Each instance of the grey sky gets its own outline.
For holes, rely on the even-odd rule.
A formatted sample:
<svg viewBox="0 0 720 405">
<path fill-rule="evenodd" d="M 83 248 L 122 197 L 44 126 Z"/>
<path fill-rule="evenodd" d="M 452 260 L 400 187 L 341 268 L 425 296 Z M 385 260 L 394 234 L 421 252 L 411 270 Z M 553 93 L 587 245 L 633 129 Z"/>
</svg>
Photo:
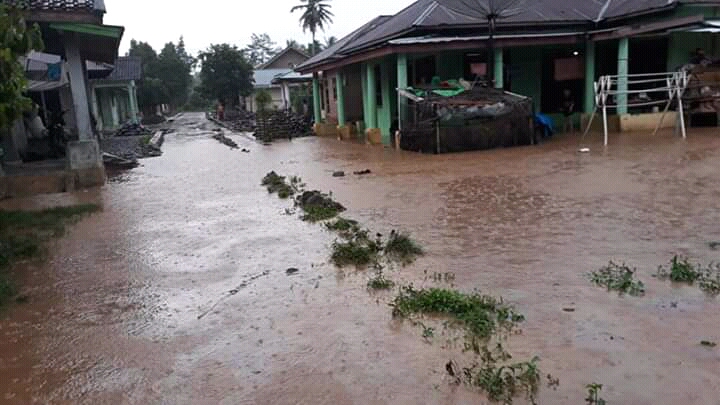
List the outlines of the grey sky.
<svg viewBox="0 0 720 405">
<path fill-rule="evenodd" d="M 296 0 L 207 0 L 182 2 L 175 0 L 105 0 L 107 11 L 104 22 L 110 25 L 122 25 L 126 28 L 119 54 L 124 55 L 128 48 L 131 39 L 149 42 L 158 52 L 166 42 L 175 42 L 183 34 L 188 51 L 195 54 L 212 43 L 229 43 L 244 47 L 249 41 L 251 34 L 267 32 L 279 46 L 284 46 L 287 39 L 294 39 L 302 44 L 310 42 L 310 33 L 304 34 L 298 22 L 299 12 L 290 15 L 289 9 L 300 2 Z M 335 36 L 340 38 L 376 16 L 383 14 L 394 14 L 415 0 L 331 0 L 332 10 L 335 15 L 334 21 L 327 31 L 318 33 L 318 40 L 323 41 L 324 37 Z"/>
</svg>

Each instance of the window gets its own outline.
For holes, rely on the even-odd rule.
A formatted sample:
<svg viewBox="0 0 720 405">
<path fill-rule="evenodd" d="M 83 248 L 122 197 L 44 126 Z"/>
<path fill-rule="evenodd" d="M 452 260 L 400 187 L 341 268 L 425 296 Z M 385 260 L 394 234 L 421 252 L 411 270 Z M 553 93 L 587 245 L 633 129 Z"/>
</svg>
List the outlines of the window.
<svg viewBox="0 0 720 405">
<path fill-rule="evenodd" d="M 327 112 L 329 109 L 330 104 L 329 93 L 329 81 L 326 79 L 324 82 L 324 86 L 325 92 L 324 90 L 325 99 L 325 103 L 324 108 Z"/>
<path fill-rule="evenodd" d="M 333 95 L 333 99 L 336 100 L 337 100 L 338 96 L 337 87 L 337 79 L 333 77 L 332 81 Z"/>
<path fill-rule="evenodd" d="M 382 74 L 380 65 L 376 65 L 374 68 L 375 72 L 376 92 L 376 103 L 377 107 L 382 107 L 383 105 L 382 86 Z"/>
</svg>

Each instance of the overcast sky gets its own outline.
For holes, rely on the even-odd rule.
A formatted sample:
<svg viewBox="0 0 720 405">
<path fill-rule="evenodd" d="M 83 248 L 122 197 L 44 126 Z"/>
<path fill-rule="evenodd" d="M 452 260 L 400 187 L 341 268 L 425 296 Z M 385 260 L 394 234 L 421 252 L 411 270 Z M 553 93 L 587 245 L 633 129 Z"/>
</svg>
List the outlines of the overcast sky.
<svg viewBox="0 0 720 405">
<path fill-rule="evenodd" d="M 149 42 L 158 52 L 166 42 L 176 42 L 183 34 L 187 50 L 193 54 L 205 49 L 210 45 L 226 42 L 243 47 L 247 44 L 252 33 L 268 33 L 279 46 L 284 46 L 287 39 L 294 39 L 303 44 L 310 43 L 310 33 L 303 34 L 298 22 L 300 12 L 290 14 L 291 6 L 300 4 L 299 0 L 206 0 L 182 2 L 175 0 L 105 0 L 107 12 L 104 18 L 104 24 L 125 26 L 125 31 L 119 53 L 124 56 L 131 39 Z M 322 43 L 325 37 L 334 36 L 340 38 L 380 14 L 394 14 L 415 0 L 330 0 L 334 16 L 333 23 L 326 32 L 317 34 Z"/>
</svg>

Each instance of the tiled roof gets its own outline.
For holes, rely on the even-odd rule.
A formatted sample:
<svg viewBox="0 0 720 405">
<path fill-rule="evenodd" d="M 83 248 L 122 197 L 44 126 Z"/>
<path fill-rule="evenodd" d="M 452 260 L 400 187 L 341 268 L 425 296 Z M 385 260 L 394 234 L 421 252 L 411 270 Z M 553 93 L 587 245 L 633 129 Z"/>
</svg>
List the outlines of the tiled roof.
<svg viewBox="0 0 720 405">
<path fill-rule="evenodd" d="M 0 0 L 3 3 L 28 8 L 35 11 L 74 11 L 81 10 L 106 12 L 104 0 Z"/>
<path fill-rule="evenodd" d="M 115 61 L 114 68 L 110 74 L 106 79 L 109 80 L 123 81 L 136 80 L 141 80 L 143 76 L 142 69 L 142 59 L 139 57 L 126 56 L 124 57 L 120 57 Z"/>
<path fill-rule="evenodd" d="M 279 52 L 269 60 L 256 68 L 258 69 L 262 69 L 267 66 L 271 66 L 274 62 L 284 55 L 290 52 L 294 52 L 302 56 L 306 60 L 310 57 L 303 51 L 293 47 L 286 47 L 285 49 Z"/>
</svg>

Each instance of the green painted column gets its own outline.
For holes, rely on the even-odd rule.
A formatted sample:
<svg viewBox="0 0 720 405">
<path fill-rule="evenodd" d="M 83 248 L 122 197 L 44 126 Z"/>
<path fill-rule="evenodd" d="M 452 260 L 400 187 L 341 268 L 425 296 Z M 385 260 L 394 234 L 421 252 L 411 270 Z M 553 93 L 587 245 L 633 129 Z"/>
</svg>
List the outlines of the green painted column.
<svg viewBox="0 0 720 405">
<path fill-rule="evenodd" d="M 313 93 L 313 108 L 314 120 L 316 124 L 321 122 L 321 100 L 319 80 L 317 74 L 314 74 L 312 83 Z"/>
<path fill-rule="evenodd" d="M 367 90 L 367 111 L 368 115 L 365 119 L 366 125 L 366 129 L 377 128 L 377 100 L 375 66 L 373 63 L 368 63 L 366 66 Z"/>
<path fill-rule="evenodd" d="M 585 69 L 584 100 L 584 112 L 591 113 L 595 110 L 595 91 L 594 87 L 595 77 L 595 43 L 592 41 L 587 41 L 585 52 Z"/>
<path fill-rule="evenodd" d="M 398 54 L 396 63 L 397 67 L 397 87 L 401 89 L 406 89 L 408 86 L 408 62 L 406 54 Z M 398 106 L 398 118 L 399 128 L 402 129 L 403 123 L 407 118 L 407 99 L 397 94 Z M 395 134 L 391 134 L 392 137 Z"/>
<path fill-rule="evenodd" d="M 495 88 L 502 89 L 504 88 L 504 71 L 503 48 L 495 48 L 494 53 L 494 70 Z"/>
<path fill-rule="evenodd" d="M 362 94 L 363 116 L 363 127 L 361 132 L 368 128 L 367 125 L 367 118 L 369 115 L 367 105 L 367 80 L 366 76 L 367 70 L 363 63 L 361 66 L 361 86 Z"/>
<path fill-rule="evenodd" d="M 617 114 L 627 114 L 628 110 L 627 108 L 628 98 L 627 92 L 628 88 L 628 76 L 629 42 L 629 38 L 625 37 L 620 39 L 618 49 L 618 74 L 617 91 L 618 93 L 616 97 L 617 103 Z"/>
<path fill-rule="evenodd" d="M 342 126 L 346 125 L 345 104 L 344 83 L 344 76 L 341 71 L 336 74 L 337 102 L 337 107 L 338 125 Z"/>
</svg>

